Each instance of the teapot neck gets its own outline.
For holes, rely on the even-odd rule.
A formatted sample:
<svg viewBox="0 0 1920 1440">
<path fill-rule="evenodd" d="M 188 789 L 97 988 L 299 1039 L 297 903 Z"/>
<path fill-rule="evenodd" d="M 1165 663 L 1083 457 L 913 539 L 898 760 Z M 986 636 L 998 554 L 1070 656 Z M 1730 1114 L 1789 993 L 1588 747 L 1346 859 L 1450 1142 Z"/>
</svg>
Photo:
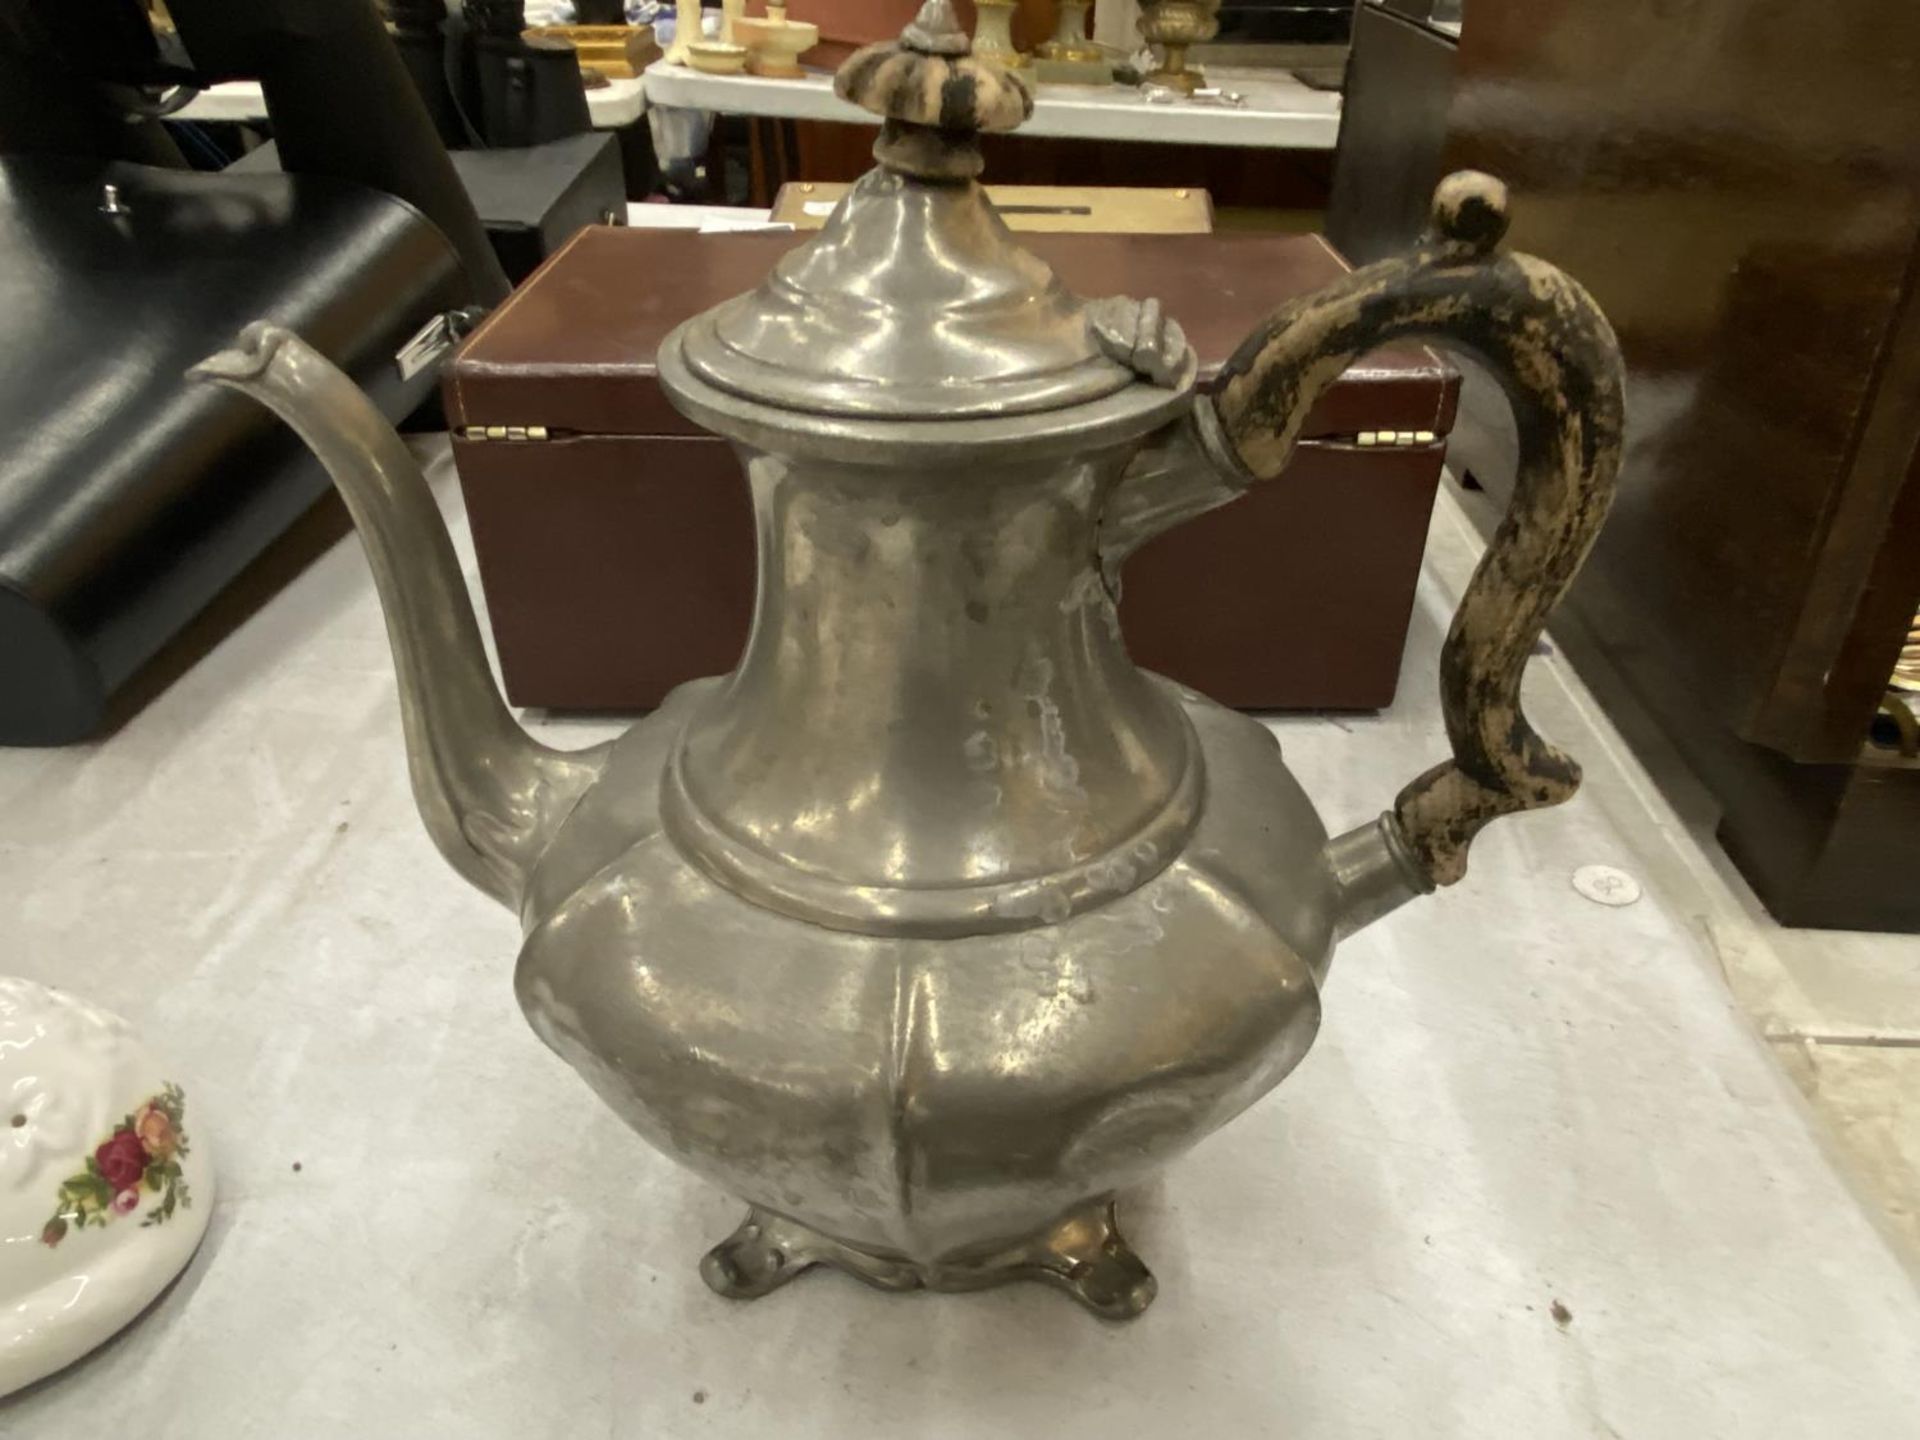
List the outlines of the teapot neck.
<svg viewBox="0 0 1920 1440">
<path fill-rule="evenodd" d="M 686 731 L 668 779 L 665 816 L 675 840 L 747 897 L 827 925 L 878 933 L 972 933 L 1051 922 L 1146 880 L 1171 858 L 1198 811 L 1198 758 L 1186 720 L 1166 691 L 1130 664 L 1094 550 L 1097 511 L 1132 447 L 1073 461 L 897 472 L 749 454 L 760 546 L 759 600 L 749 646 L 733 679 Z"/>
</svg>

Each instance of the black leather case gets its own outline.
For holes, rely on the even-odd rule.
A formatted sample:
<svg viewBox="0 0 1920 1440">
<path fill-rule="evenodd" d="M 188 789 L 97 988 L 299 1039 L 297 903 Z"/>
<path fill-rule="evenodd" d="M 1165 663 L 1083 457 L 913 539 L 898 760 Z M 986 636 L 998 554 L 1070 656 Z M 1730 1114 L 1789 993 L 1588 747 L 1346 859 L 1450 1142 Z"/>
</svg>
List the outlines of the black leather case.
<svg viewBox="0 0 1920 1440">
<path fill-rule="evenodd" d="M 626 224 L 626 183 L 619 144 L 611 133 L 593 132 L 524 148 L 451 151 L 454 166 L 484 223 L 503 269 L 517 285 L 586 224 Z"/>
<path fill-rule="evenodd" d="M 289 430 L 240 395 L 185 379 L 186 367 L 225 345 L 245 323 L 262 317 L 290 327 L 347 370 L 391 418 L 402 418 L 435 388 L 437 364 L 403 378 L 396 354 L 434 316 L 466 304 L 469 288 L 447 239 L 403 201 L 338 180 L 273 174 L 213 175 L 89 159 L 19 156 L 0 159 L 0 435 L 0 744 L 62 744 L 86 738 L 102 726 L 108 697 L 322 494 L 327 479 Z M 101 203 L 106 184 L 117 187 L 118 214 Z"/>
<path fill-rule="evenodd" d="M 590 132 L 534 145 L 493 149 L 460 149 L 449 152 L 453 167 L 480 218 L 494 252 L 509 279 L 517 285 L 586 224 L 625 224 L 626 182 L 619 142 L 609 132 Z M 235 162 L 226 173 L 278 173 L 281 164 L 275 141 L 268 140 Z"/>
</svg>

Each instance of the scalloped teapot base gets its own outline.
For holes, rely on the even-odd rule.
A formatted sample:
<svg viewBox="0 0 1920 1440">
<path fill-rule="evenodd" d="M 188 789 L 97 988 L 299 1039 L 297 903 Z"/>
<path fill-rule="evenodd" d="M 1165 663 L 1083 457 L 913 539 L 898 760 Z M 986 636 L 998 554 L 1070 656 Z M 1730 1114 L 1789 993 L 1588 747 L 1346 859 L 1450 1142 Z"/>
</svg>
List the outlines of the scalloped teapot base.
<svg viewBox="0 0 1920 1440">
<path fill-rule="evenodd" d="M 1040 1281 L 1065 1291 L 1092 1312 L 1108 1320 L 1130 1320 L 1143 1312 L 1157 1294 L 1157 1281 L 1119 1232 L 1113 1199 L 1105 1198 L 1083 1204 L 1027 1239 L 969 1260 L 921 1266 L 903 1257 L 876 1254 L 831 1238 L 795 1220 L 755 1207 L 732 1235 L 708 1252 L 699 1264 L 702 1277 L 715 1292 L 730 1299 L 755 1299 L 775 1291 L 815 1266 L 831 1266 L 890 1293 L 920 1289 L 945 1292 L 973 1291 L 1021 1281 Z"/>
</svg>

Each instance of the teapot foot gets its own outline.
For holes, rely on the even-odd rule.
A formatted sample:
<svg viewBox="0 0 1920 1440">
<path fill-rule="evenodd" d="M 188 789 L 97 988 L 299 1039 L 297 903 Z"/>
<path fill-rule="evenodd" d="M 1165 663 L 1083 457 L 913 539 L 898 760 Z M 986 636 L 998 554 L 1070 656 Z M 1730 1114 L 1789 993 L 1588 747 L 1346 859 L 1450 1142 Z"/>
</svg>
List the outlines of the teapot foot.
<svg viewBox="0 0 1920 1440">
<path fill-rule="evenodd" d="M 729 1237 L 707 1253 L 699 1263 L 702 1277 L 717 1294 L 734 1299 L 755 1299 L 779 1288 L 816 1264 L 832 1265 L 884 1290 L 917 1289 L 923 1282 L 911 1263 L 870 1254 L 830 1238 L 797 1221 L 752 1206 L 745 1221 Z"/>
<path fill-rule="evenodd" d="M 1158 1292 L 1155 1278 L 1118 1232 L 1114 1202 L 1102 1199 L 1080 1207 L 1032 1238 L 979 1257 L 922 1266 L 902 1258 L 875 1254 L 827 1237 L 800 1222 L 754 1207 L 738 1229 L 701 1259 L 700 1271 L 709 1288 L 731 1299 L 753 1299 L 772 1292 L 815 1265 L 830 1265 L 882 1290 L 969 1291 L 1021 1280 L 1039 1280 L 1066 1291 L 1099 1316 L 1113 1320 L 1131 1319 L 1143 1311 Z"/>
</svg>

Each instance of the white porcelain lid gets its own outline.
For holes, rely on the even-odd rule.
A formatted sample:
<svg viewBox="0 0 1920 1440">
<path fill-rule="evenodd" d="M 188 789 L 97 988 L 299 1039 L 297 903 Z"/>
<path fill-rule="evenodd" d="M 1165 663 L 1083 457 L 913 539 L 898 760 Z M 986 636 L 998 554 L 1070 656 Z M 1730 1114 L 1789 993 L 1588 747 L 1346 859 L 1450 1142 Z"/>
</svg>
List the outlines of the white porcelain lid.
<svg viewBox="0 0 1920 1440">
<path fill-rule="evenodd" d="M 213 1200 L 213 1175 L 194 1094 L 146 1048 L 130 1024 L 71 995 L 20 978 L 0 976 L 0 1396 L 47 1375 L 92 1349 L 137 1316 L 188 1262 L 206 1229 Z"/>
</svg>

